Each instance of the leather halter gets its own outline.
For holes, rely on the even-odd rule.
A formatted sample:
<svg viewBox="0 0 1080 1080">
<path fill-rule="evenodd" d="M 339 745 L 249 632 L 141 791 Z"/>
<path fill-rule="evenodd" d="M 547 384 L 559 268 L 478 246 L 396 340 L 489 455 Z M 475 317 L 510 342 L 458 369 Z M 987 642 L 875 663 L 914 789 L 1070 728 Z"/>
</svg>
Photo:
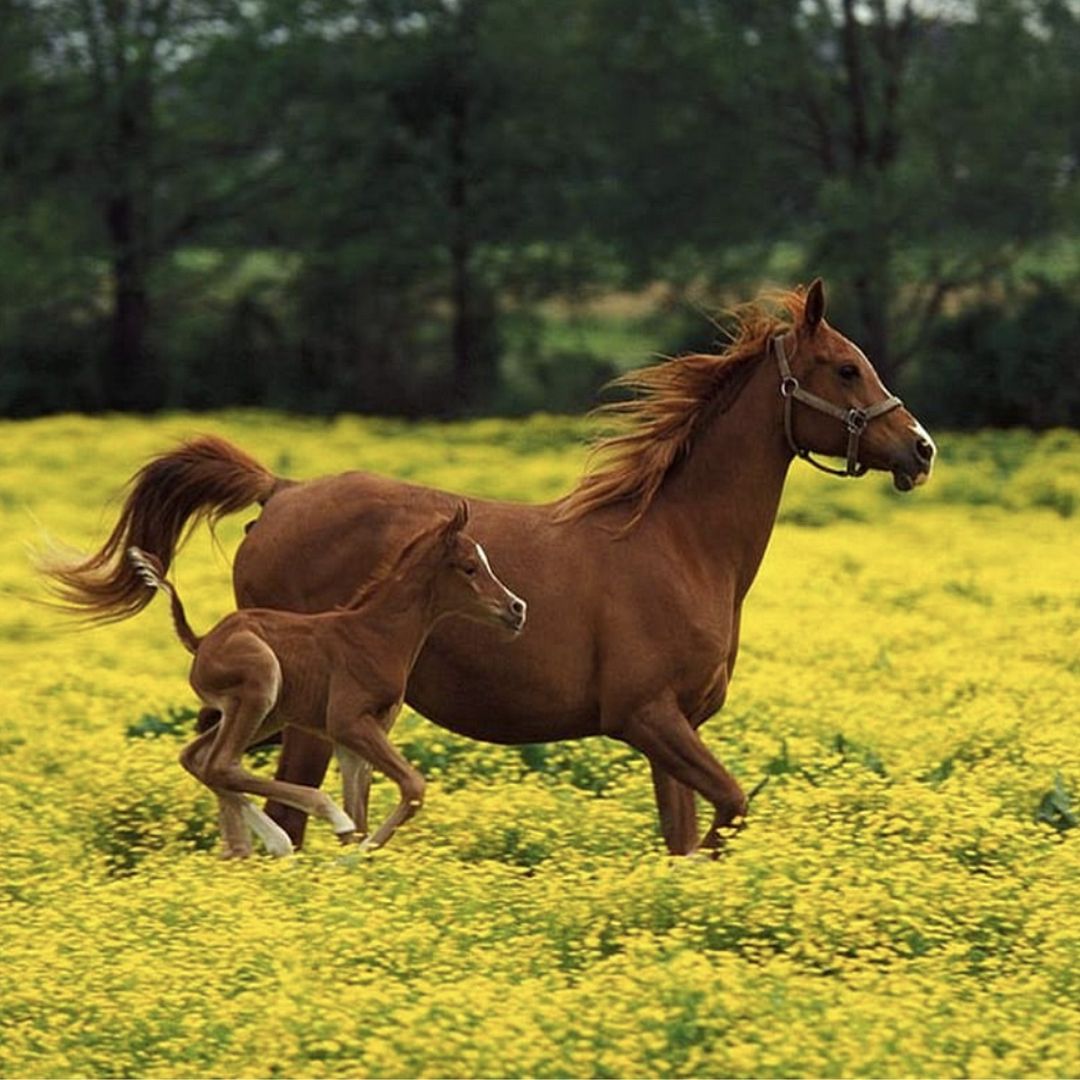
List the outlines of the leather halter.
<svg viewBox="0 0 1080 1080">
<path fill-rule="evenodd" d="M 780 393 L 784 401 L 784 425 L 787 441 L 793 453 L 821 471 L 838 476 L 862 477 L 870 467 L 858 462 L 859 439 L 869 422 L 902 405 L 900 398 L 892 394 L 869 406 L 844 408 L 803 389 L 791 370 L 782 342 L 783 335 L 777 335 L 772 341 L 780 374 Z M 800 447 L 795 440 L 793 432 L 792 413 L 794 400 L 843 422 L 848 432 L 847 461 L 843 470 L 830 467 L 814 459 L 809 450 Z"/>
</svg>

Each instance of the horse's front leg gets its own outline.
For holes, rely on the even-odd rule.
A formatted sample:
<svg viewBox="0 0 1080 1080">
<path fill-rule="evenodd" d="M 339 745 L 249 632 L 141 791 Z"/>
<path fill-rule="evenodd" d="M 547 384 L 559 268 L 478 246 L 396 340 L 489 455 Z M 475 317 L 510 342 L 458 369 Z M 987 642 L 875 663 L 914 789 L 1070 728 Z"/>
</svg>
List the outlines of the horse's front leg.
<svg viewBox="0 0 1080 1080">
<path fill-rule="evenodd" d="M 746 812 L 747 799 L 737 781 L 709 751 L 694 728 L 674 702 L 658 701 L 637 709 L 608 732 L 638 749 L 648 757 L 654 770 L 654 785 L 657 770 L 700 794 L 714 806 L 714 819 L 704 846 L 714 846 L 719 842 L 720 831 L 735 824 Z M 679 795 L 678 809 L 685 813 L 685 796 Z"/>
<path fill-rule="evenodd" d="M 650 765 L 662 836 L 669 852 L 675 855 L 684 855 L 693 852 L 698 845 L 698 825 L 694 790 L 677 780 L 654 761 L 650 760 Z"/>
</svg>

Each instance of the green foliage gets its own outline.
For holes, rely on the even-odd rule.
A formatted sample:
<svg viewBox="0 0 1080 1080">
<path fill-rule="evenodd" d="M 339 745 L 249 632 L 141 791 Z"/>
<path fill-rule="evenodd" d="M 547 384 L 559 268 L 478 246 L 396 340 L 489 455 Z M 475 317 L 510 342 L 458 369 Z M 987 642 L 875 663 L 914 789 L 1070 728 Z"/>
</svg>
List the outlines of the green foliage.
<svg viewBox="0 0 1080 1080">
<path fill-rule="evenodd" d="M 1080 334 L 1080 293 L 1044 279 L 1031 281 L 1012 304 L 979 304 L 941 323 L 924 358 L 915 366 L 905 387 L 913 398 L 925 403 L 925 420 L 967 428 L 1024 425 L 1037 428 L 1060 426 L 1080 427 L 1080 366 L 1075 361 Z M 1049 490 L 1043 495 L 1046 505 L 1058 507 L 1066 517 L 1073 512 L 1074 502 Z"/>
<path fill-rule="evenodd" d="M 1069 793 L 1065 787 L 1063 778 L 1059 772 L 1055 777 L 1053 787 L 1042 796 L 1036 811 L 1036 820 L 1048 824 L 1062 833 L 1080 824 L 1080 819 Z"/>
<path fill-rule="evenodd" d="M 165 735 L 175 737 L 190 737 L 195 728 L 193 722 L 197 715 L 197 711 L 187 706 L 168 706 L 164 716 L 156 713 L 145 713 L 136 721 L 128 725 L 126 732 L 128 739 L 157 738 Z"/>
</svg>

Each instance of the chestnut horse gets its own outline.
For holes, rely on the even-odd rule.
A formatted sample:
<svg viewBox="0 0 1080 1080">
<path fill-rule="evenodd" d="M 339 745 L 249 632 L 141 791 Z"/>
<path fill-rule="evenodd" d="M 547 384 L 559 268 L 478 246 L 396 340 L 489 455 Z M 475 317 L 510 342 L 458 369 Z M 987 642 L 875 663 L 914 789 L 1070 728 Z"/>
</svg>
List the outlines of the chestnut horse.
<svg viewBox="0 0 1080 1080">
<path fill-rule="evenodd" d="M 822 283 L 742 308 L 732 342 L 718 355 L 688 355 L 630 374 L 620 381 L 638 396 L 615 407 L 624 430 L 599 444 L 600 462 L 566 497 L 545 506 L 474 500 L 471 528 L 511 585 L 529 582 L 529 627 L 510 644 L 493 629 L 449 619 L 430 636 L 408 682 L 406 700 L 423 715 L 450 730 L 478 739 L 515 745 L 606 734 L 636 747 L 650 762 L 663 837 L 671 853 L 691 853 L 699 844 L 694 792 L 713 806 L 713 823 L 701 845 L 716 846 L 722 829 L 744 815 L 747 799 L 736 780 L 706 747 L 697 730 L 724 702 L 737 655 L 741 611 L 772 532 L 787 471 L 794 457 L 817 453 L 847 457 L 845 476 L 881 469 L 905 492 L 928 478 L 936 448 L 921 425 L 885 388 L 862 351 L 827 323 Z M 319 612 L 347 601 L 350 590 L 425 519 L 454 505 L 447 493 L 357 471 L 297 484 L 279 478 L 222 440 L 202 438 L 152 460 L 137 475 L 118 522 L 100 551 L 79 563 L 49 569 L 60 599 L 93 619 L 121 619 L 145 606 L 148 593 L 123 555 L 135 543 L 168 565 L 186 523 L 261 503 L 264 509 L 237 551 L 233 582 L 239 605 Z M 331 750 L 324 742 L 289 731 L 276 775 L 285 781 L 317 786 L 324 776 Z M 267 809 L 296 842 L 303 836 L 304 816 L 273 803 Z"/>
</svg>

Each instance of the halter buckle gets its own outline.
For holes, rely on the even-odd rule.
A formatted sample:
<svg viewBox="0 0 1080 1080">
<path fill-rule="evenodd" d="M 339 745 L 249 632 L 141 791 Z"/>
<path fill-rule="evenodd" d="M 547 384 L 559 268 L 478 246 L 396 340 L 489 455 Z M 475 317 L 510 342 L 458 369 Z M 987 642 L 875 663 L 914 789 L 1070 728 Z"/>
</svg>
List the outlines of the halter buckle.
<svg viewBox="0 0 1080 1080">
<path fill-rule="evenodd" d="M 868 418 L 866 412 L 859 408 L 851 408 L 848 411 L 844 421 L 848 432 L 854 434 L 861 434 L 865 429 L 868 422 Z"/>
<path fill-rule="evenodd" d="M 798 390 L 800 386 L 798 379 L 790 375 L 781 379 L 780 388 L 780 393 L 783 398 L 792 398 Z"/>
</svg>

